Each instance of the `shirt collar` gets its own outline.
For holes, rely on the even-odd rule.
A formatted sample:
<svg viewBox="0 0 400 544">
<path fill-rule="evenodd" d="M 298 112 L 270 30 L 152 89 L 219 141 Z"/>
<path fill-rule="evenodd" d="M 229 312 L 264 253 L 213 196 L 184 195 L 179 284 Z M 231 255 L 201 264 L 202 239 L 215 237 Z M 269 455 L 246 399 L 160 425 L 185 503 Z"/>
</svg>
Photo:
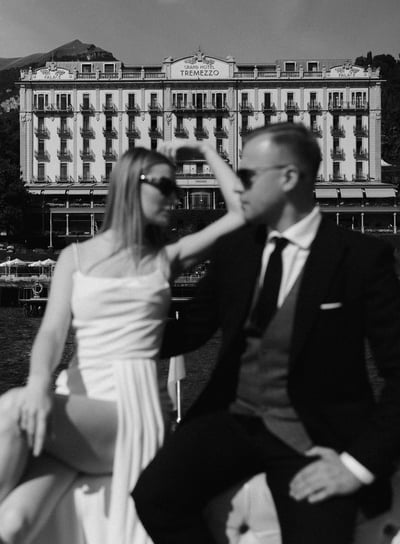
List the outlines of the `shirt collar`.
<svg viewBox="0 0 400 544">
<path fill-rule="evenodd" d="M 311 212 L 302 219 L 281 233 L 275 230 L 268 231 L 268 242 L 275 237 L 283 237 L 289 240 L 289 242 L 303 249 L 309 249 L 315 237 L 321 221 L 321 214 L 318 206 L 315 206 Z"/>
</svg>

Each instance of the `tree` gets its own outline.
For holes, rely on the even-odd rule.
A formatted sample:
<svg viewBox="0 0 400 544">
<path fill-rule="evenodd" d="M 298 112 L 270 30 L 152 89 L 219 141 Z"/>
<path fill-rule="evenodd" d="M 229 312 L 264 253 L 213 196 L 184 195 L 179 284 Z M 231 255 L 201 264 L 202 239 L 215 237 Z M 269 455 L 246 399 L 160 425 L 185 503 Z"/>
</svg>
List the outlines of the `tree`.
<svg viewBox="0 0 400 544">
<path fill-rule="evenodd" d="M 5 234 L 8 239 L 18 239 L 23 237 L 25 228 L 25 217 L 30 205 L 31 198 L 25 187 L 20 175 L 19 166 L 3 164 L 0 168 L 0 232 Z"/>
</svg>

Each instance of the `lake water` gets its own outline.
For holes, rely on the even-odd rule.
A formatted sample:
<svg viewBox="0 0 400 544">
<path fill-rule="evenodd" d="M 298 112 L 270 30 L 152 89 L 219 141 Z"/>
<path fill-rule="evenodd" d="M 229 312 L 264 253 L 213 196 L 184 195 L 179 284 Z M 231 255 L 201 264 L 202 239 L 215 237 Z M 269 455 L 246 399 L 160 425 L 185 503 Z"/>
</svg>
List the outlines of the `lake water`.
<svg viewBox="0 0 400 544">
<path fill-rule="evenodd" d="M 0 394 L 6 391 L 11 387 L 21 385 L 25 383 L 28 373 L 30 352 L 34 338 L 40 324 L 40 318 L 34 317 L 29 318 L 25 316 L 22 308 L 16 307 L 0 307 Z M 183 410 L 185 411 L 200 392 L 208 378 L 214 362 L 219 343 L 219 338 L 213 338 L 203 348 L 185 357 L 187 373 L 187 377 L 182 384 L 182 392 Z M 64 368 L 72 356 L 74 349 L 74 339 L 72 331 L 68 336 L 60 368 Z M 159 370 L 160 384 L 160 390 L 165 391 L 168 370 L 168 361 L 161 361 Z"/>
</svg>

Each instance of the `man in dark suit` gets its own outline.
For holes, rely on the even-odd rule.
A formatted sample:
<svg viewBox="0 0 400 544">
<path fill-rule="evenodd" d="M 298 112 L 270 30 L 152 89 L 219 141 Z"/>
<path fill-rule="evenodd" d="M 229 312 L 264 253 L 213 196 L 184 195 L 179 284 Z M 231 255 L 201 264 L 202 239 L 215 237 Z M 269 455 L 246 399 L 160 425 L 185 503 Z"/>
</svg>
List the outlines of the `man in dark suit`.
<svg viewBox="0 0 400 544">
<path fill-rule="evenodd" d="M 322 217 L 313 199 L 313 187 L 321 159 L 319 147 L 313 135 L 300 124 L 277 124 L 253 132 L 245 143 L 237 188 L 248 225 L 218 241 L 208 273 L 181 319 L 167 328 L 164 353 L 192 350 L 204 343 L 219 327 L 223 333 L 220 353 L 210 381 L 181 424 L 140 478 L 133 494 L 140 517 L 155 544 L 208 544 L 214 542 L 201 513 L 208 501 L 228 487 L 259 472 L 265 472 L 278 513 L 283 544 L 350 544 L 356 515 L 360 505 L 369 517 L 385 510 L 390 504 L 389 476 L 400 448 L 400 290 L 390 246 L 377 239 L 342 229 Z M 379 401 L 375 401 L 368 377 L 365 350 L 368 341 L 384 383 Z"/>
</svg>

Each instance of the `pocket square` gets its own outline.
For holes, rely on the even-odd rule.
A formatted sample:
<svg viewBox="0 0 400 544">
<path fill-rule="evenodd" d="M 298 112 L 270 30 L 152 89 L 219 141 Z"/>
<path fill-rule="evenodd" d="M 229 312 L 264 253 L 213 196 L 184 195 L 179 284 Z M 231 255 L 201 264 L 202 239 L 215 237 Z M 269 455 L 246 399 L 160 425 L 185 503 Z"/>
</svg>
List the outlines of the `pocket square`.
<svg viewBox="0 0 400 544">
<path fill-rule="evenodd" d="M 329 303 L 323 303 L 320 305 L 320 309 L 323 310 L 329 310 L 341 308 L 344 305 L 340 302 L 331 302 Z"/>
</svg>

